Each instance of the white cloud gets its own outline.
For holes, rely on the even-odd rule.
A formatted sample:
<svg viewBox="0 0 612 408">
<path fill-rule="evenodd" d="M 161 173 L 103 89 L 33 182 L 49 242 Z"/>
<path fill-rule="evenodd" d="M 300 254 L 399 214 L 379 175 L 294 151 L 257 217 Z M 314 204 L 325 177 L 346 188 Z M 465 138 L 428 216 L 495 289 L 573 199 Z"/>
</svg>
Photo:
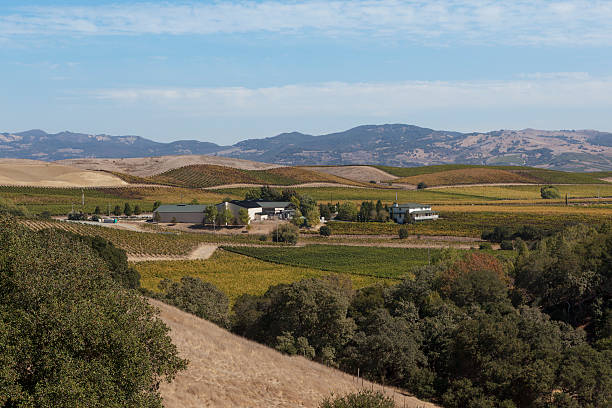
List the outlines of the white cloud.
<svg viewBox="0 0 612 408">
<path fill-rule="evenodd" d="M 316 33 L 322 35 L 347 36 L 371 35 L 392 37 L 403 42 L 435 44 L 473 43 L 477 44 L 544 45 L 612 45 L 612 5 L 611 1 L 587 0 L 551 1 L 545 0 L 452 0 L 430 1 L 424 0 L 300 1 L 285 2 L 274 0 L 265 0 L 260 2 L 244 1 L 232 2 L 150 3 L 108 4 L 93 6 L 55 6 L 16 9 L 0 13 L 0 35 L 124 35 L 150 34 L 195 35 L 265 32 L 278 33 Z"/>
<path fill-rule="evenodd" d="M 499 81 L 410 81 L 391 83 L 350 83 L 336 82 L 306 85 L 291 85 L 261 88 L 228 87 L 210 88 L 153 88 L 109 89 L 99 90 L 87 96 L 103 101 L 109 101 L 130 107 L 149 107 L 153 110 L 165 110 L 184 115 L 206 118 L 219 118 L 256 117 L 260 118 L 333 116 L 402 117 L 414 112 L 442 110 L 507 110 L 531 108 L 535 111 L 542 109 L 566 109 L 591 107 L 600 109 L 612 106 L 612 78 L 592 78 L 587 75 L 577 75 L 548 73 L 527 76 L 523 79 Z"/>
</svg>

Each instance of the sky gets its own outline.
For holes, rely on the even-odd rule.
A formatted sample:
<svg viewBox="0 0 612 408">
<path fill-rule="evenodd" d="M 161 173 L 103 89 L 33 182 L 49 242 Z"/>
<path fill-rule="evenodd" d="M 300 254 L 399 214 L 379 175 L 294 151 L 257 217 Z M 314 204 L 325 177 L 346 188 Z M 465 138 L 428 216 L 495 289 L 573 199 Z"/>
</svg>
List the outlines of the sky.
<svg viewBox="0 0 612 408">
<path fill-rule="evenodd" d="M 532 128 L 551 129 L 595 129 L 612 132 L 612 1 L 441 0 L 221 1 L 34 1 L 0 0 L 0 132 L 14 132 L 37 128 L 53 133 L 66 130 L 93 134 L 138 135 L 160 141 L 192 139 L 227 145 L 244 139 L 267 137 L 292 130 L 317 135 L 344 130 L 363 124 L 403 123 L 444 130 L 473 131 Z"/>
</svg>

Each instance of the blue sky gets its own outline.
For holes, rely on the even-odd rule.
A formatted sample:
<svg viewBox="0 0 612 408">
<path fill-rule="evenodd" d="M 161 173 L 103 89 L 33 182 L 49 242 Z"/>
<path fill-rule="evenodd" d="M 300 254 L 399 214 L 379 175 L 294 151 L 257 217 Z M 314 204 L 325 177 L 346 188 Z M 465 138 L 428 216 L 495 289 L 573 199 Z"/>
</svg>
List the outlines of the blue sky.
<svg viewBox="0 0 612 408">
<path fill-rule="evenodd" d="M 0 132 L 39 128 L 52 132 L 65 130 L 122 135 L 135 134 L 161 141 L 193 139 L 229 144 L 245 138 L 259 138 L 294 130 L 315 134 L 344 130 L 361 124 L 406 123 L 439 129 L 481 131 L 505 128 L 594 129 L 612 131 L 612 10 L 612 1 L 427 0 L 331 1 L 142 2 L 128 1 L 24 1 L 0 0 Z"/>
</svg>

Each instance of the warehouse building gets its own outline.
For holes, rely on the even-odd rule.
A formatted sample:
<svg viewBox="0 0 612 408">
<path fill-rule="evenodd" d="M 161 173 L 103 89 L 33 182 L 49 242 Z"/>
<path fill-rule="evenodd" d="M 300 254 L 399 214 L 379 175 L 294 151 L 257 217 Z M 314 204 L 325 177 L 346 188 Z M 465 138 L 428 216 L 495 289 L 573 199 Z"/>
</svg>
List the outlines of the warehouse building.
<svg viewBox="0 0 612 408">
<path fill-rule="evenodd" d="M 205 216 L 206 205 L 198 205 L 178 204 L 176 205 L 160 205 L 154 212 L 154 219 L 156 219 L 155 213 L 158 214 L 158 221 L 166 223 L 176 222 L 181 223 L 203 223 Z"/>
</svg>

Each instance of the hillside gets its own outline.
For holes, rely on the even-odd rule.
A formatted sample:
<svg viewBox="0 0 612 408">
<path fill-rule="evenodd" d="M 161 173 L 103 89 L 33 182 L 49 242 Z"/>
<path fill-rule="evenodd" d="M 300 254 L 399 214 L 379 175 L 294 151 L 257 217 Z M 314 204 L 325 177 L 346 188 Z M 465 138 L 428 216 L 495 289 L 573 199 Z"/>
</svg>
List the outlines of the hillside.
<svg viewBox="0 0 612 408">
<path fill-rule="evenodd" d="M 360 183 L 333 175 L 295 167 L 282 167 L 264 170 L 248 170 L 216 165 L 191 165 L 174 169 L 149 178 L 156 183 L 198 188 L 202 188 L 230 184 L 253 184 L 284 185 L 288 186 L 306 183 L 331 183 L 360 186 Z"/>
<path fill-rule="evenodd" d="M 563 170 L 588 172 L 612 170 L 612 134 L 593 130 L 541 130 L 531 129 L 465 133 L 452 131 L 438 130 L 403 124 L 361 125 L 345 131 L 317 136 L 294 132 L 261 139 L 247 139 L 230 146 L 190 140 L 162 143 L 136 136 L 112 136 L 65 132 L 49 134 L 41 130 L 0 134 L 0 157 L 52 160 L 87 158 L 130 158 L 166 155 L 211 155 L 286 165 L 340 165 L 371 164 L 404 167 L 454 163 L 484 165 L 518 165 Z M 182 164 L 226 164 L 209 160 L 205 161 L 191 161 Z M 110 171 L 129 172 L 121 169 L 122 163 L 118 163 L 116 168 L 103 168 Z M 104 166 L 112 166 L 113 161 L 107 161 Z"/>
<path fill-rule="evenodd" d="M 121 186 L 127 184 L 124 180 L 107 173 L 95 171 L 90 171 L 58 164 L 32 160 L 14 159 L 0 159 L 0 185 L 38 186 L 43 187 L 84 187 L 103 186 L 107 187 L 116 186 Z"/>
<path fill-rule="evenodd" d="M 152 299 L 152 304 L 160 309 L 162 319 L 171 329 L 170 334 L 182 357 L 191 361 L 186 372 L 181 372 L 171 384 L 163 383 L 160 387 L 166 408 L 233 407 L 265 408 L 274 407 L 317 407 L 320 400 L 331 393 L 343 394 L 357 390 L 362 383 L 352 376 L 299 357 L 289 357 L 264 346 L 232 334 L 209 322 Z M 436 405 L 390 391 L 389 395 L 395 397 L 399 407 L 435 407 Z M 370 383 L 364 381 L 364 386 L 371 387 Z"/>
</svg>

